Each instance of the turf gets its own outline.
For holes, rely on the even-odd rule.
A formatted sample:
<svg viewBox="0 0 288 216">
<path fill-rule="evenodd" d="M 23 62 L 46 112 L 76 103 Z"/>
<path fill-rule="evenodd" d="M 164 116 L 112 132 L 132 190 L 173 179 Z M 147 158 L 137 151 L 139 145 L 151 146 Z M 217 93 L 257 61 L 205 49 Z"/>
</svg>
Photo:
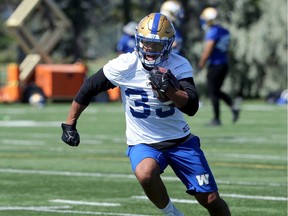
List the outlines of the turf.
<svg viewBox="0 0 288 216">
<path fill-rule="evenodd" d="M 0 104 L 0 216 L 20 216 L 35 215 L 40 216 L 63 215 L 113 215 L 117 216 L 148 215 L 160 215 L 158 210 L 147 200 L 131 171 L 129 161 L 125 154 L 126 147 L 124 134 L 125 130 L 124 114 L 120 103 L 93 103 L 85 111 L 78 122 L 78 127 L 81 137 L 81 145 L 76 148 L 70 147 L 60 141 L 61 132 L 60 123 L 65 120 L 70 103 L 50 103 L 41 109 L 25 104 Z M 261 101 L 244 101 L 239 122 L 232 124 L 230 111 L 223 105 L 222 110 L 222 118 L 223 126 L 214 128 L 205 127 L 205 123 L 211 119 L 211 112 L 209 103 L 204 103 L 194 118 L 187 117 L 193 133 L 201 137 L 202 148 L 205 152 L 210 165 L 218 183 L 220 193 L 229 205 L 233 216 L 282 216 L 287 215 L 287 107 L 268 104 Z M 194 198 L 186 194 L 184 187 L 175 176 L 169 167 L 162 176 L 169 193 L 175 204 L 186 215 L 209 215 L 206 211 L 196 203 Z"/>
</svg>

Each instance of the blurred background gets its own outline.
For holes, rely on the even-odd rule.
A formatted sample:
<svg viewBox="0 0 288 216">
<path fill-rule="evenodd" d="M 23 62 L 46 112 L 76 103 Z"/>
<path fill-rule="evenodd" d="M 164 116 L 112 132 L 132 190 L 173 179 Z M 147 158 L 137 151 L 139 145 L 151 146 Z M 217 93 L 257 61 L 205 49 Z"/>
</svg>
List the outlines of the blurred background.
<svg viewBox="0 0 288 216">
<path fill-rule="evenodd" d="M 25 3 L 25 0 L 1 0 L 0 5 L 0 87 L 6 85 L 7 79 L 8 65 L 12 63 L 21 64 L 29 54 L 37 54 L 38 58 L 22 78 L 22 80 L 31 81 L 36 65 L 41 64 L 74 64 L 81 61 L 86 67 L 88 75 L 94 73 L 105 64 L 108 60 L 117 56 L 116 45 L 122 33 L 122 27 L 130 21 L 139 22 L 143 17 L 152 12 L 158 12 L 164 1 L 154 0 L 67 0 L 56 1 L 44 0 L 38 1 L 34 0 L 26 1 L 26 9 L 24 5 L 18 13 L 23 16 L 27 13 L 27 16 L 17 23 L 8 20 L 18 6 Z M 287 87 L 287 0 L 240 0 L 236 1 L 226 0 L 182 0 L 184 16 L 179 28 L 183 36 L 183 44 L 181 52 L 191 63 L 195 70 L 203 48 L 203 32 L 200 26 L 199 17 L 202 10 L 206 7 L 213 7 L 218 9 L 220 23 L 231 31 L 230 61 L 230 71 L 229 76 L 225 82 L 224 88 L 232 93 L 235 97 L 240 96 L 245 99 L 262 99 L 272 103 Z M 201 97 L 207 97 L 205 78 L 205 70 L 194 75 Z M 48 31 L 52 32 L 48 37 L 52 42 L 48 44 L 42 37 Z M 25 12 L 29 6 L 31 11 Z M 20 38 L 26 38 L 21 42 Z"/>
</svg>

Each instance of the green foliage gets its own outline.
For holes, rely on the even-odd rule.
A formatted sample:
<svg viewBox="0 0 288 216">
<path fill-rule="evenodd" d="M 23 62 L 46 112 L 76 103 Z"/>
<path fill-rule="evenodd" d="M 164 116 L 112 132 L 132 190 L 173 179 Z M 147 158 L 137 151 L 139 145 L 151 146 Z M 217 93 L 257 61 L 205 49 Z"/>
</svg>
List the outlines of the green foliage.
<svg viewBox="0 0 288 216">
<path fill-rule="evenodd" d="M 203 47 L 203 33 L 199 25 L 199 16 L 203 7 L 212 6 L 218 8 L 221 23 L 230 29 L 232 34 L 231 55 L 231 73 L 224 87 L 234 94 L 239 94 L 245 97 L 265 97 L 268 92 L 287 88 L 287 0 L 281 0 L 272 1 L 266 0 L 243 0 L 239 1 L 223 0 L 193 0 L 187 1 L 181 0 L 185 7 L 185 20 L 182 27 L 182 31 L 184 38 L 184 54 L 195 68 Z M 115 46 L 121 34 L 121 28 L 129 18 L 138 21 L 148 13 L 158 11 L 162 1 L 151 0 L 147 1 L 140 1 L 136 0 L 124 1 L 119 0 L 115 1 L 109 0 L 104 1 L 94 0 L 72 1 L 64 0 L 59 2 L 60 7 L 73 23 L 73 28 L 68 30 L 63 36 L 61 41 L 52 53 L 53 60 L 57 63 L 61 62 L 66 63 L 72 62 L 79 58 L 93 60 L 107 56 L 111 56 L 115 51 Z M 15 61 L 17 54 L 15 47 L 16 41 L 11 39 L 4 25 L 4 18 L 0 15 L 0 47 L 2 51 L 0 55 L 0 61 Z M 6 7 L 11 6 L 15 7 L 21 0 L 1 1 L 0 12 L 4 13 Z M 196 81 L 206 95 L 204 73 L 195 77 Z M 130 8 L 129 13 L 126 8 Z"/>
<path fill-rule="evenodd" d="M 272 2 L 268 0 L 254 1 L 252 3 L 249 1 L 235 1 L 236 9 L 232 14 L 229 26 L 233 36 L 232 49 L 233 54 L 232 71 L 237 78 L 235 83 L 243 83 L 242 90 L 245 95 L 255 97 L 259 96 L 263 97 L 270 91 L 285 89 L 287 85 L 287 17 L 286 13 L 285 0 L 280 0 Z M 249 20 L 244 24 L 243 14 L 248 11 L 255 11 L 255 10 L 259 11 L 250 15 L 249 17 L 253 17 L 253 23 Z M 245 6 L 250 5 L 249 8 Z"/>
<path fill-rule="evenodd" d="M 201 1 L 204 6 L 213 6 L 217 8 L 219 12 L 219 16 L 221 23 L 229 29 L 232 35 L 231 48 L 230 76 L 225 84 L 225 88 L 233 94 L 238 94 L 247 98 L 252 98 L 265 97 L 270 91 L 283 90 L 287 88 L 287 1 L 283 0 L 272 1 L 266 0 L 249 0 L 233 1 L 227 0 L 225 1 Z M 202 49 L 202 41 L 198 40 L 193 42 L 193 48 L 189 50 L 188 57 L 196 54 L 197 57 L 190 58 L 195 65 L 197 65 L 197 61 Z M 205 80 L 202 74 L 196 78 L 198 85 L 205 85 Z M 193 18 L 197 19 L 198 14 Z"/>
</svg>

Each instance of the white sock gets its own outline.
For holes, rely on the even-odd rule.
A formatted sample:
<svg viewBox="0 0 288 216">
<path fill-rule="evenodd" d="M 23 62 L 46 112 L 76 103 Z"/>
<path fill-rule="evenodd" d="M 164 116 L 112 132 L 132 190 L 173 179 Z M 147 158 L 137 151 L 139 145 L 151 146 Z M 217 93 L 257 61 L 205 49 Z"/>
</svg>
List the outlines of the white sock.
<svg viewBox="0 0 288 216">
<path fill-rule="evenodd" d="M 164 214 L 166 216 L 184 216 L 173 204 L 171 201 L 170 199 L 167 205 L 164 209 L 160 209 Z"/>
<path fill-rule="evenodd" d="M 171 201 L 170 199 L 167 205 L 164 209 L 161 209 L 161 211 L 165 214 L 170 213 L 168 212 L 173 212 L 174 210 L 174 206 Z"/>
</svg>

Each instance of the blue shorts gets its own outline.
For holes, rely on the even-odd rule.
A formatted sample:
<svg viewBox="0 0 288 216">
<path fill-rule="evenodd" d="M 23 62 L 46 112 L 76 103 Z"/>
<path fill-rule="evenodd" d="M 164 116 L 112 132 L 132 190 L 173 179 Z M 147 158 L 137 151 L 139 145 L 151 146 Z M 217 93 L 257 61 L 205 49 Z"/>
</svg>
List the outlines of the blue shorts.
<svg viewBox="0 0 288 216">
<path fill-rule="evenodd" d="M 131 166 L 134 173 L 136 167 L 143 159 L 147 158 L 151 158 L 155 159 L 158 163 L 162 173 L 165 169 L 168 165 L 173 169 L 175 173 L 178 177 L 183 183 L 186 187 L 187 191 L 186 192 L 192 195 L 196 193 L 201 193 L 217 191 L 218 189 L 214 178 L 208 164 L 203 152 L 200 147 L 200 140 L 198 136 L 193 136 L 183 143 L 171 148 L 163 150 L 159 150 L 149 145 L 145 144 L 140 144 L 132 146 L 128 146 L 126 153 L 130 160 Z"/>
</svg>

